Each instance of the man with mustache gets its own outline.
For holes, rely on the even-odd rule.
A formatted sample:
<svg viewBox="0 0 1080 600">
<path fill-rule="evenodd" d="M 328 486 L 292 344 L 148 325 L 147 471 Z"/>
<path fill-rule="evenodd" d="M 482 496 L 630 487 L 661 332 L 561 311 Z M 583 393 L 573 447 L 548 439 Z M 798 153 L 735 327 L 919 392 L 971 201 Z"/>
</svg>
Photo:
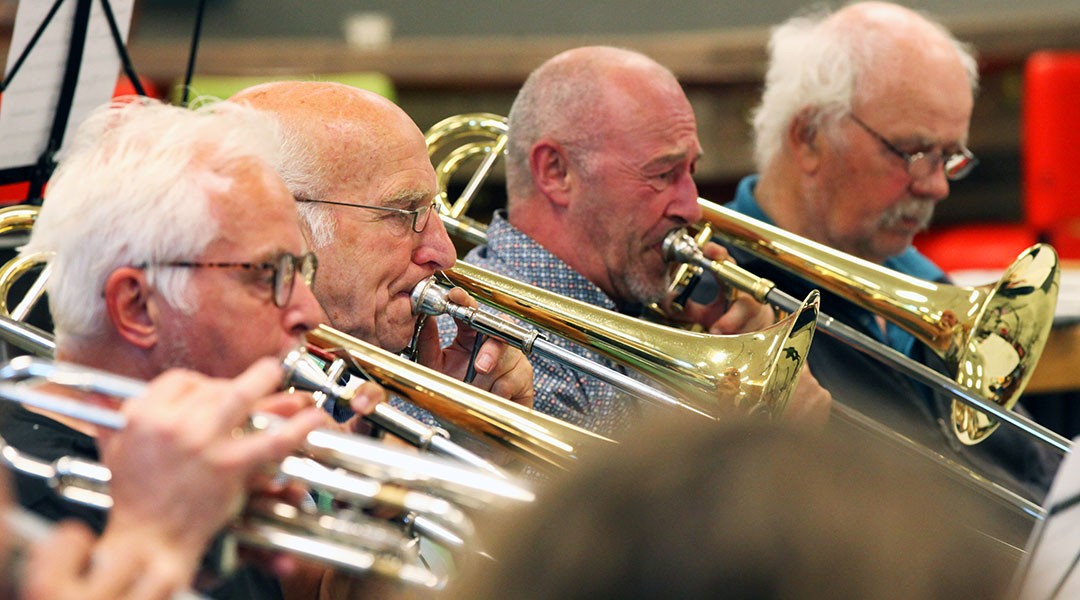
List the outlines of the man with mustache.
<svg viewBox="0 0 1080 600">
<path fill-rule="evenodd" d="M 880 1 L 853 4 L 832 14 L 825 12 L 792 18 L 774 30 L 769 44 L 770 60 L 762 100 L 753 117 L 756 162 L 760 173 L 743 179 L 730 208 L 844 252 L 923 280 L 946 281 L 944 273 L 912 247 L 913 236 L 927 226 L 936 205 L 948 195 L 950 182 L 963 178 L 977 162 L 965 145 L 979 75 L 973 55 L 942 26 L 906 8 Z M 963 449 L 951 433 L 949 399 L 915 383 L 835 340 L 819 334 L 809 359 L 811 369 L 834 397 L 932 449 L 1037 500 L 1045 494 L 1057 462 L 1044 447 L 1004 427 L 979 446 Z M 941 360 L 902 329 L 828 292 L 822 298 L 822 310 L 920 362 L 939 368 Z M 778 283 L 779 288 L 796 295 L 815 286 L 763 261 L 734 252 L 741 265 Z"/>
<path fill-rule="evenodd" d="M 674 74 L 640 53 L 609 47 L 583 47 L 562 52 L 533 71 L 518 94 L 509 115 L 509 139 L 507 155 L 507 211 L 495 214 L 488 231 L 488 244 L 470 251 L 466 261 L 548 290 L 610 310 L 639 315 L 644 305 L 663 299 L 669 280 L 661 246 L 666 233 L 701 219 L 693 173 L 701 152 L 694 112 Z M 645 412 L 635 399 L 618 394 L 609 387 L 552 360 L 532 356 L 537 409 L 603 434 L 619 434 Z M 733 334 L 759 329 L 773 322 L 773 311 L 742 295 L 728 306 L 721 302 L 697 308 L 691 318 L 714 334 Z M 786 416 L 821 423 L 828 414 L 829 394 L 805 375 L 795 398 L 789 405 Z M 706 251 L 718 259 L 725 251 L 712 244 Z M 594 354 L 569 346 L 597 361 L 606 362 Z M 440 318 L 440 329 L 452 324 Z"/>
</svg>

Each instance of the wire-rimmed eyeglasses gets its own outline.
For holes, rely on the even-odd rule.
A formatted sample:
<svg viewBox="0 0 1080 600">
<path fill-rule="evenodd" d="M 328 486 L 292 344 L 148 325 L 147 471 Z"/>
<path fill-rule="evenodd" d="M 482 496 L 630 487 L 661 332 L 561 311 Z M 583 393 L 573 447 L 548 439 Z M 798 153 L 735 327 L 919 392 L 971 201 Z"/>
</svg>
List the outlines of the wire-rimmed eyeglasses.
<svg viewBox="0 0 1080 600">
<path fill-rule="evenodd" d="M 187 268 L 237 268 L 251 270 L 272 271 L 273 303 L 279 308 L 285 308 L 291 299 L 296 273 L 300 273 L 306 285 L 310 287 L 313 283 L 318 265 L 316 255 L 310 252 L 301 256 L 285 253 L 278 257 L 275 262 L 214 262 L 180 261 L 148 262 L 140 264 L 136 267 L 142 269 L 150 267 Z"/>
<path fill-rule="evenodd" d="M 356 204 L 341 202 L 295 197 L 298 202 L 314 203 L 382 211 L 386 214 L 386 219 L 395 233 L 400 234 L 405 232 L 408 225 L 414 233 L 422 233 L 426 227 L 432 211 L 437 210 L 437 204 L 434 199 L 430 204 L 413 209 L 405 209 L 381 206 Z"/>
<path fill-rule="evenodd" d="M 849 117 L 865 131 L 880 142 L 888 151 L 906 161 L 909 175 L 915 179 L 924 179 L 935 173 L 938 167 L 943 165 L 946 178 L 951 181 L 957 181 L 967 176 L 979 161 L 968 148 L 961 147 L 959 151 L 946 154 L 940 149 L 925 152 L 909 153 L 901 149 L 891 142 L 852 113 L 848 113 Z"/>
</svg>

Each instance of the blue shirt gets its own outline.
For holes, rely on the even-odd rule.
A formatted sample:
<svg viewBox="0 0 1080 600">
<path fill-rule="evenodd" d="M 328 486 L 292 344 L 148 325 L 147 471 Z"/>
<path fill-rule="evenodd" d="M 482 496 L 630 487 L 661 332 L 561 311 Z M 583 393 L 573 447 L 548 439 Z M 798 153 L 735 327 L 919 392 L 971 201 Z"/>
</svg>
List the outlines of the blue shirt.
<svg viewBox="0 0 1080 600">
<path fill-rule="evenodd" d="M 1038 502 L 1045 494 L 1061 458 L 1045 446 L 1007 427 L 1001 427 L 983 442 L 974 446 L 963 446 L 952 433 L 950 421 L 952 397 L 923 385 L 819 330 L 807 359 L 811 372 L 838 402 L 861 413 L 954 462 L 971 469 Z M 834 294 L 823 290 L 821 304 L 822 312 L 902 352 L 914 360 L 942 372 L 947 371 L 944 360 L 909 334 L 890 322 L 884 335 L 873 314 Z M 780 290 L 801 297 L 816 286 L 802 278 L 749 253 L 730 249 L 740 265 L 775 282 Z M 885 262 L 885 266 L 901 273 L 924 279 L 944 281 L 944 273 L 914 248 L 909 247 L 899 255 Z M 771 223 L 754 196 L 758 176 L 749 176 L 740 181 L 735 199 L 726 207 L 764 222 Z"/>
</svg>

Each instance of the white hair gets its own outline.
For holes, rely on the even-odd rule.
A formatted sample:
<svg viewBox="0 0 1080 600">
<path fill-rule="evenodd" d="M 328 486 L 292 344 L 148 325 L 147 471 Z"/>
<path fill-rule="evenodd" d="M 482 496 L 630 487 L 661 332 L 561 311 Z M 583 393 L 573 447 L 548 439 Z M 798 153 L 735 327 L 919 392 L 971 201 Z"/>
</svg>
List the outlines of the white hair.
<svg viewBox="0 0 1080 600">
<path fill-rule="evenodd" d="M 794 119 L 808 109 L 809 126 L 824 130 L 850 111 L 858 82 L 862 76 L 882 70 L 879 59 L 888 52 L 895 40 L 871 28 L 832 26 L 828 19 L 833 13 L 824 8 L 812 13 L 794 17 L 773 29 L 768 45 L 769 62 L 761 103 L 755 110 L 752 117 L 754 132 L 754 156 L 758 171 L 763 171 L 780 151 L 785 133 Z M 926 21 L 942 38 L 954 48 L 964 68 L 973 93 L 978 89 L 978 75 L 977 64 L 971 48 L 958 40 L 942 25 L 923 15 Z"/>
<path fill-rule="evenodd" d="M 319 157 L 317 149 L 308 137 L 301 132 L 295 130 L 290 122 L 280 118 L 274 111 L 268 111 L 264 114 L 276 121 L 280 129 L 281 148 L 274 168 L 294 198 L 298 200 L 297 207 L 301 221 L 306 225 L 312 250 L 319 250 L 334 242 L 336 227 L 334 212 L 324 205 L 316 203 L 299 201 L 303 199 L 322 199 L 326 194 L 329 176 Z"/>
<path fill-rule="evenodd" d="M 100 336 L 108 329 L 103 293 L 106 278 L 119 267 L 196 258 L 218 234 L 218 225 L 211 212 L 209 196 L 228 192 L 231 182 L 221 175 L 240 161 L 257 160 L 273 166 L 279 146 L 273 123 L 254 110 L 222 102 L 189 110 L 146 99 L 100 107 L 82 124 L 50 182 L 40 216 L 22 253 L 52 252 L 52 273 L 47 288 L 58 344 L 77 345 Z M 195 308 L 188 288 L 190 269 L 148 269 L 148 280 L 170 305 L 189 315 Z"/>
</svg>

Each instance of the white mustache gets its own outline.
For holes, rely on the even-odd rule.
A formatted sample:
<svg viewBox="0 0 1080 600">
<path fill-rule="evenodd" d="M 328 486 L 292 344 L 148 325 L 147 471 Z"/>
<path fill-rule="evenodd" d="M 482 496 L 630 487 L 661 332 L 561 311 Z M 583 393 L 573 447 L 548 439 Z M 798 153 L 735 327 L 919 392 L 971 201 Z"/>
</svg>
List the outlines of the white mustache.
<svg viewBox="0 0 1080 600">
<path fill-rule="evenodd" d="M 903 219 L 913 219 L 917 221 L 919 230 L 926 229 L 932 218 L 935 206 L 934 202 L 926 200 L 908 199 L 891 207 L 882 214 L 880 223 L 883 227 L 888 228 L 896 225 Z"/>
</svg>

